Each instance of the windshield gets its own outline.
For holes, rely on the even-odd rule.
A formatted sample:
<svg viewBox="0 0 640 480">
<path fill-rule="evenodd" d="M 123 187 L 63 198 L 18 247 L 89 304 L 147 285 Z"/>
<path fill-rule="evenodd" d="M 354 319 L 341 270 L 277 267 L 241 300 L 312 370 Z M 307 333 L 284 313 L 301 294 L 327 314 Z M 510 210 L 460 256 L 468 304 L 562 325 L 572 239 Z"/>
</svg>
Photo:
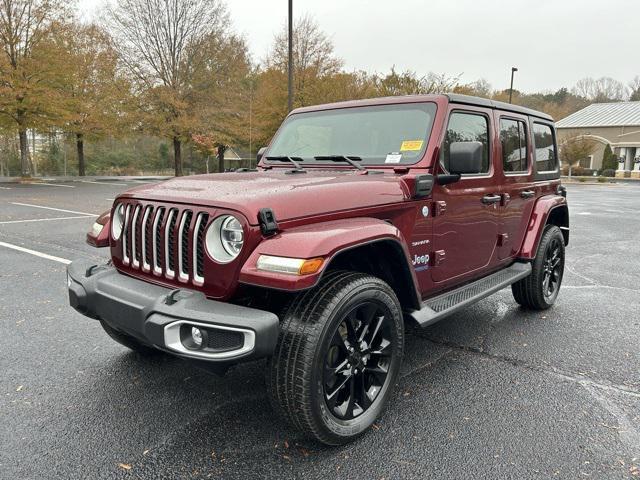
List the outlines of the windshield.
<svg viewBox="0 0 640 480">
<path fill-rule="evenodd" d="M 407 164 L 416 163 L 422 156 L 426 148 L 437 105 L 431 102 L 403 104 L 370 106 L 301 113 L 288 117 L 273 141 L 267 153 L 268 157 L 292 157 L 303 160 L 303 164 L 314 163 L 329 163 L 324 159 L 317 159 L 313 157 L 340 156 L 359 157 L 363 164 L 379 165 L 384 164 Z"/>
</svg>

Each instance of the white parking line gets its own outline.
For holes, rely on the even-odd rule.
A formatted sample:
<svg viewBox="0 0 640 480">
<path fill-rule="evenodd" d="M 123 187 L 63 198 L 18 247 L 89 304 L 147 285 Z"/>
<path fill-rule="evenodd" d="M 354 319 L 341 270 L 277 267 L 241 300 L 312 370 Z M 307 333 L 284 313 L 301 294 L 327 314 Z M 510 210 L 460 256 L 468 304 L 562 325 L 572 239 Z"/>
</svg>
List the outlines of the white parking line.
<svg viewBox="0 0 640 480">
<path fill-rule="evenodd" d="M 26 223 L 33 222 L 50 221 L 61 220 L 80 219 L 93 218 L 93 215 L 90 216 L 86 215 L 82 216 L 65 217 L 47 218 L 30 219 L 24 220 L 2 221 L 0 221 L 0 224 L 9 224 Z"/>
<path fill-rule="evenodd" d="M 96 217 L 100 215 L 91 213 L 76 211 L 56 208 L 38 205 L 30 204 L 15 202 L 10 202 L 11 204 L 21 206 L 44 209 L 63 212 L 76 214 L 86 216 L 92 216 Z"/>
<path fill-rule="evenodd" d="M 39 182 L 36 182 L 32 183 L 28 183 L 28 185 L 48 186 L 57 187 L 71 188 L 75 188 L 75 186 L 67 185 L 56 184 L 50 183 Z"/>
<path fill-rule="evenodd" d="M 102 185 L 113 186 L 129 186 L 125 183 L 117 183 L 101 182 L 97 181 L 81 180 L 76 181 L 78 182 L 85 183 Z"/>
<path fill-rule="evenodd" d="M 18 251 L 54 261 L 65 264 L 70 264 L 71 262 L 70 260 L 59 257 L 54 256 L 39 252 L 15 245 L 3 242 L 0 242 L 0 246 L 4 247 Z"/>
<path fill-rule="evenodd" d="M 8 190 L 12 189 L 9 187 L 4 187 L 0 186 L 0 189 Z"/>
</svg>

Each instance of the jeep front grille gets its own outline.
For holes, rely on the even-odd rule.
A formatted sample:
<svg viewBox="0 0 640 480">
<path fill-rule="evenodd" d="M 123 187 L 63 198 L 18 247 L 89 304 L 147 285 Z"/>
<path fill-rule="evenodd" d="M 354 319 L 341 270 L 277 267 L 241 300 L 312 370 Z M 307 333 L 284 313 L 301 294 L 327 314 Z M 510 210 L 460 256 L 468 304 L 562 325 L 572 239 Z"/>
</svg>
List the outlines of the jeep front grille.
<svg viewBox="0 0 640 480">
<path fill-rule="evenodd" d="M 200 285 L 204 284 L 204 235 L 209 219 L 208 213 L 172 207 L 132 204 L 125 204 L 125 222 L 121 241 L 122 259 L 124 265 L 170 279 L 177 278 L 180 282 Z"/>
</svg>

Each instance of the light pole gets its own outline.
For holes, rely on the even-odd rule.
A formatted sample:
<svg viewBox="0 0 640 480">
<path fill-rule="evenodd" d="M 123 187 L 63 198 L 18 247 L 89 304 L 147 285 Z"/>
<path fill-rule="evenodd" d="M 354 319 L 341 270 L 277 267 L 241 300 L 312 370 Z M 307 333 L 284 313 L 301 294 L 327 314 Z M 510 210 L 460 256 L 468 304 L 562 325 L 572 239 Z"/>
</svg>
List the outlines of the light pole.
<svg viewBox="0 0 640 480">
<path fill-rule="evenodd" d="M 514 73 L 518 71 L 518 68 L 514 67 L 512 67 L 511 70 L 511 81 L 510 85 L 509 102 L 511 105 L 512 101 L 513 89 Z"/>
<path fill-rule="evenodd" d="M 293 0 L 288 0 L 288 111 L 291 112 L 293 105 L 293 17 L 293 9 L 292 4 Z"/>
</svg>

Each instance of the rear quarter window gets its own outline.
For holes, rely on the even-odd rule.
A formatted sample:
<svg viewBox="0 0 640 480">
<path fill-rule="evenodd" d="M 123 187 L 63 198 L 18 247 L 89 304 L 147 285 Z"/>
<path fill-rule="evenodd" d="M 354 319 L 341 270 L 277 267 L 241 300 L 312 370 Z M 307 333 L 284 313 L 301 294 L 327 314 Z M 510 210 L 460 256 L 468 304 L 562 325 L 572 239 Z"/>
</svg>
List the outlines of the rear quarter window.
<svg viewBox="0 0 640 480">
<path fill-rule="evenodd" d="M 555 137 L 553 129 L 550 125 L 534 122 L 533 126 L 534 148 L 537 173 L 554 172 L 557 170 L 557 155 Z"/>
</svg>

